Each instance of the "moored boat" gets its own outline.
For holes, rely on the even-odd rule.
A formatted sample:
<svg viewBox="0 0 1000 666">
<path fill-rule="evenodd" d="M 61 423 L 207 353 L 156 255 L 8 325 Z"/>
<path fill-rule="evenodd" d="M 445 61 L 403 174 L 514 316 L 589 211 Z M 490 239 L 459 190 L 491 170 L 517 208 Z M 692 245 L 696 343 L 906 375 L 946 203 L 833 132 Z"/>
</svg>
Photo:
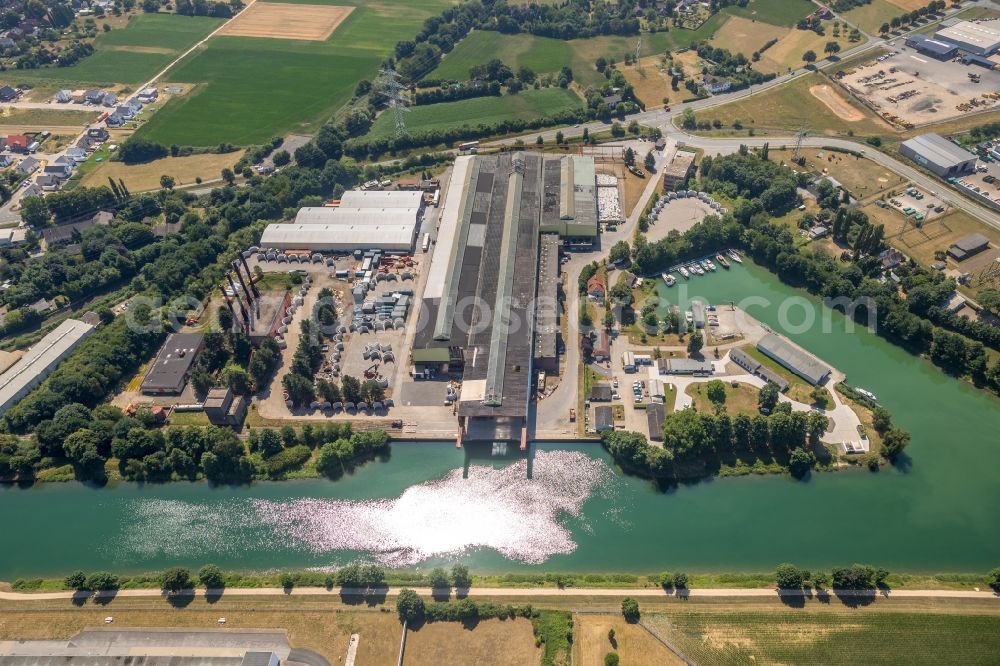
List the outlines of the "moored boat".
<svg viewBox="0 0 1000 666">
<path fill-rule="evenodd" d="M 734 250 L 730 249 L 728 253 L 731 259 L 737 263 L 742 263 L 742 260 L 739 254 Z"/>
<path fill-rule="evenodd" d="M 729 263 L 721 253 L 716 255 L 716 259 L 723 268 L 727 269 L 731 268 Z"/>
<path fill-rule="evenodd" d="M 705 271 L 700 265 L 696 264 L 692 264 L 690 268 L 692 271 L 698 275 L 704 275 Z"/>
<path fill-rule="evenodd" d="M 707 269 L 711 271 L 716 271 L 717 269 L 716 265 L 709 259 L 710 260 L 705 260 L 705 264 Z"/>
<path fill-rule="evenodd" d="M 663 278 L 667 286 L 670 287 L 675 286 L 676 280 L 673 275 L 669 274 L 663 274 Z"/>
<path fill-rule="evenodd" d="M 678 272 L 687 280 L 690 276 L 689 272 L 684 266 L 678 268 Z"/>
</svg>

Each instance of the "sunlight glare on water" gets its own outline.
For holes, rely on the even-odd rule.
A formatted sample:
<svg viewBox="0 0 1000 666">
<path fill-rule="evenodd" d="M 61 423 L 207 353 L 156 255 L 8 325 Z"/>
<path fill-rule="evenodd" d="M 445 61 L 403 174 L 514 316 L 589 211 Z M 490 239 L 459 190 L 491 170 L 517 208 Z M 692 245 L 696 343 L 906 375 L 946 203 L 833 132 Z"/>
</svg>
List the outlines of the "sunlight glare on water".
<svg viewBox="0 0 1000 666">
<path fill-rule="evenodd" d="M 501 468 L 471 464 L 466 479 L 461 468 L 450 471 L 442 478 L 409 487 L 397 498 L 365 501 L 311 498 L 290 501 L 232 500 L 203 505 L 161 500 L 137 500 L 130 513 L 136 522 L 129 530 L 136 538 L 125 538 L 117 545 L 124 550 L 149 554 L 159 552 L 174 556 L 190 556 L 222 550 L 257 550 L 273 548 L 275 541 L 283 541 L 292 549 L 320 554 L 355 550 L 388 566 L 411 566 L 430 558 L 481 548 L 493 549 L 509 559 L 531 564 L 542 563 L 553 555 L 572 553 L 577 547 L 565 522 L 567 517 L 579 518 L 584 503 L 598 490 L 609 491 L 613 474 L 604 462 L 574 451 L 538 451 L 532 462 L 532 479 L 527 479 L 527 461 L 521 460 Z"/>
</svg>

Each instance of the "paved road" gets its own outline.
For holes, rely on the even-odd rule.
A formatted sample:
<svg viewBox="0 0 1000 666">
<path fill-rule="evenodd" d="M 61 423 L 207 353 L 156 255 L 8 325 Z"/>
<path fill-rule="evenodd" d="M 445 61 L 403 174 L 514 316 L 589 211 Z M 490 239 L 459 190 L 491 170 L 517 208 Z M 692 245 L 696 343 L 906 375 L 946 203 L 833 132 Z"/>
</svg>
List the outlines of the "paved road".
<svg viewBox="0 0 1000 666">
<path fill-rule="evenodd" d="M 679 596 L 658 588 L 479 588 L 473 587 L 466 592 L 469 597 L 651 597 Z M 403 587 L 390 587 L 372 592 L 356 589 L 306 587 L 287 590 L 280 588 L 230 588 L 220 591 L 226 596 L 368 596 L 397 596 Z M 889 598 L 989 599 L 1000 601 L 1000 595 L 990 590 L 890 590 L 873 592 L 861 590 L 826 590 L 839 596 L 871 596 L 875 594 Z M 807 597 L 816 595 L 812 590 L 779 590 L 772 588 L 697 588 L 685 591 L 682 596 L 695 597 L 729 597 L 734 598 L 757 597 Z M 79 599 L 81 593 L 64 592 L 33 593 L 0 592 L 0 600 L 21 602 L 42 600 Z M 163 597 L 164 593 L 158 589 L 136 589 L 96 594 L 100 597 L 129 598 Z M 414 587 L 415 592 L 423 596 L 432 596 L 432 588 Z"/>
</svg>

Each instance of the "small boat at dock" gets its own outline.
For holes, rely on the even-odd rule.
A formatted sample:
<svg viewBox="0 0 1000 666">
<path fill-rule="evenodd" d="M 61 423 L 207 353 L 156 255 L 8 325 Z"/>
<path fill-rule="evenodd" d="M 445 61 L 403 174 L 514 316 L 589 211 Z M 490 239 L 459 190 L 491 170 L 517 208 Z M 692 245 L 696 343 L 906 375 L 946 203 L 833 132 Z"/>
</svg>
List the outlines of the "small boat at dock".
<svg viewBox="0 0 1000 666">
<path fill-rule="evenodd" d="M 740 256 L 736 251 L 731 249 L 728 253 L 731 259 L 737 263 L 742 263 L 742 260 Z"/>
<path fill-rule="evenodd" d="M 692 272 L 698 275 L 704 275 L 705 273 L 704 269 L 700 265 L 696 264 L 692 264 L 689 268 Z"/>
<path fill-rule="evenodd" d="M 877 398 L 875 394 L 865 389 L 857 388 L 857 393 L 870 400 L 877 403 Z"/>
<path fill-rule="evenodd" d="M 730 264 L 721 253 L 716 255 L 716 259 L 719 263 L 724 269 L 730 269 Z"/>
<path fill-rule="evenodd" d="M 670 287 L 674 286 L 676 283 L 676 279 L 673 275 L 664 273 L 662 276 L 667 286 Z"/>
<path fill-rule="evenodd" d="M 713 272 L 717 270 L 717 268 L 715 264 L 709 259 L 704 261 L 704 264 L 707 269 L 708 270 L 713 271 Z"/>
<path fill-rule="evenodd" d="M 689 272 L 684 266 L 678 268 L 678 272 L 687 280 L 690 276 Z"/>
</svg>

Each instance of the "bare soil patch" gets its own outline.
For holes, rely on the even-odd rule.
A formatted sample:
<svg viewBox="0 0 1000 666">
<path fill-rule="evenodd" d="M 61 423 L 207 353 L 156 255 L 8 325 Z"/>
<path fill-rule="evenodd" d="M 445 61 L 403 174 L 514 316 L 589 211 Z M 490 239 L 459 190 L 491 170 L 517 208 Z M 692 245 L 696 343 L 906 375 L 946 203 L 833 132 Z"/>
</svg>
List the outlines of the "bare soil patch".
<svg viewBox="0 0 1000 666">
<path fill-rule="evenodd" d="M 828 85 L 824 84 L 810 87 L 810 93 L 815 97 L 822 102 L 834 113 L 843 120 L 850 122 L 858 122 L 864 119 L 864 116 L 857 110 L 848 104 L 848 102 Z"/>
<path fill-rule="evenodd" d="M 348 6 L 334 6 L 257 2 L 244 10 L 241 14 L 219 31 L 220 35 L 320 41 L 325 41 L 355 8 Z"/>
</svg>

